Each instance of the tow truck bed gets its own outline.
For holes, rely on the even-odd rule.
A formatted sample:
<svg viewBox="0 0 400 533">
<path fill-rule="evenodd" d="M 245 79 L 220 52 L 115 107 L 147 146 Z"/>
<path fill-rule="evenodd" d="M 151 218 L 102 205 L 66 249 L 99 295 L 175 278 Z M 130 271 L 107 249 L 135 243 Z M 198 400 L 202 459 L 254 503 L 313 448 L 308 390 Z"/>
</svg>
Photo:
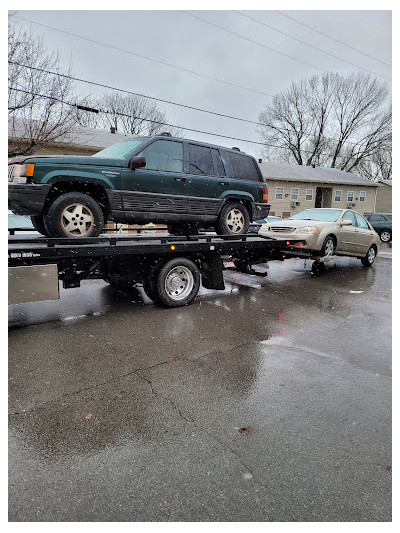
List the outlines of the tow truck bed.
<svg viewBox="0 0 400 533">
<path fill-rule="evenodd" d="M 223 273 L 224 261 L 231 261 L 239 271 L 252 272 L 251 265 L 276 259 L 283 260 L 287 251 L 300 240 L 275 239 L 252 234 L 233 236 L 201 235 L 177 237 L 164 233 L 128 236 L 122 235 L 101 235 L 95 238 L 58 239 L 32 235 L 20 235 L 11 229 L 8 246 L 9 286 L 9 304 L 58 298 L 58 281 L 62 280 L 64 288 L 79 287 L 81 280 L 91 278 L 103 279 L 114 285 L 127 286 L 142 284 L 146 293 L 153 300 L 169 307 L 188 304 L 196 295 L 201 281 L 205 288 L 224 289 Z M 49 292 L 49 284 L 54 287 Z M 41 284 L 46 289 L 41 291 Z"/>
</svg>

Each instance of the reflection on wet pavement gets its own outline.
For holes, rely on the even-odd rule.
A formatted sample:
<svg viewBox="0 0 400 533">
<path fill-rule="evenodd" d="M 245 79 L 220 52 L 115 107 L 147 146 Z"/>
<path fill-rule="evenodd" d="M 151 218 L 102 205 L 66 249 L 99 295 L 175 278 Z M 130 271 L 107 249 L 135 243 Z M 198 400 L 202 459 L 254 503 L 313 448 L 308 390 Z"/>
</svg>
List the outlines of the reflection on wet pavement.
<svg viewBox="0 0 400 533">
<path fill-rule="evenodd" d="M 225 292 L 203 290 L 190 306 L 168 310 L 153 305 L 140 289 L 123 293 L 101 282 L 86 282 L 80 289 L 63 291 L 61 301 L 22 305 L 10 310 L 9 367 L 10 419 L 10 520 L 203 521 L 264 521 L 389 520 L 390 482 L 376 466 L 379 461 L 390 461 L 390 262 L 378 259 L 375 267 L 367 270 L 352 259 L 337 259 L 327 266 L 326 271 L 314 277 L 301 259 L 270 264 L 266 279 L 227 271 Z M 239 433 L 241 428 L 251 427 L 251 432 Z"/>
</svg>

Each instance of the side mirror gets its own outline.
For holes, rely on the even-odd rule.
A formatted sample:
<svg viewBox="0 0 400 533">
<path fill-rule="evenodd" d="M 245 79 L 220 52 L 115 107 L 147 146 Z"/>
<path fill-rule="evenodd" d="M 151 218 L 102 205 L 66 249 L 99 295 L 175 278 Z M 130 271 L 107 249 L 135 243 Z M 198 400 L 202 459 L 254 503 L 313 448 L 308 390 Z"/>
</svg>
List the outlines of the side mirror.
<svg viewBox="0 0 400 533">
<path fill-rule="evenodd" d="M 146 161 L 144 157 L 138 156 L 136 156 L 131 159 L 129 166 L 131 170 L 135 170 L 137 168 L 145 167 L 146 165 Z"/>
<path fill-rule="evenodd" d="M 347 226 L 352 225 L 352 221 L 348 220 L 342 220 L 340 223 L 341 226 Z"/>
</svg>

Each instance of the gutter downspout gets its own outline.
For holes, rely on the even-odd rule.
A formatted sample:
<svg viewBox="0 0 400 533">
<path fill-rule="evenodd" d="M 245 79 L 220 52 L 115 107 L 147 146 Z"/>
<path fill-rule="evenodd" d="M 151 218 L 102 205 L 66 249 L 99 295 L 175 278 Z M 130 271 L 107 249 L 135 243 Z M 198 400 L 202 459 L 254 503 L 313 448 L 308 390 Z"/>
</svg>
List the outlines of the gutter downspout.
<svg viewBox="0 0 400 533">
<path fill-rule="evenodd" d="M 375 215 L 376 211 L 376 200 L 377 196 L 378 186 L 376 186 L 375 193 L 374 201 L 373 212 Z"/>
</svg>

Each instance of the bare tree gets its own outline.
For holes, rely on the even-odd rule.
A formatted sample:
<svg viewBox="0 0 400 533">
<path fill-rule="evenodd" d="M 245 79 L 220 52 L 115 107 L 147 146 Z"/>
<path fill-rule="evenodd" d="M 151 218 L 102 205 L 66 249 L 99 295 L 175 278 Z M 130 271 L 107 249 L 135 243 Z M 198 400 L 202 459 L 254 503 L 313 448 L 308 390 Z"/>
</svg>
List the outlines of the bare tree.
<svg viewBox="0 0 400 533">
<path fill-rule="evenodd" d="M 60 62 L 57 54 L 47 54 L 42 39 L 26 31 L 18 30 L 10 23 L 8 40 L 9 48 L 8 52 L 9 70 L 8 78 L 9 86 L 8 91 L 9 137 L 12 141 L 8 151 L 10 156 L 21 154 L 32 154 L 41 146 L 62 139 L 73 131 L 76 124 L 76 113 L 68 100 L 72 99 L 72 80 L 57 75 L 60 71 Z M 69 75 L 70 71 L 63 73 Z"/>
<path fill-rule="evenodd" d="M 149 99 L 138 95 L 113 93 L 102 96 L 97 103 L 100 113 L 97 118 L 97 125 L 108 128 L 113 127 L 117 131 L 128 135 L 143 136 L 149 136 L 157 134 L 161 132 L 168 132 L 175 136 L 181 136 L 180 129 L 169 126 L 165 112 L 161 110 L 157 103 Z"/>
<path fill-rule="evenodd" d="M 372 159 L 366 159 L 361 162 L 356 169 L 357 173 L 358 174 L 374 181 L 392 179 L 392 159 L 391 146 L 387 146 L 386 150 L 383 148 L 379 152 L 370 157 Z"/>
<path fill-rule="evenodd" d="M 391 142 L 391 111 L 388 102 L 388 88 L 370 75 L 362 73 L 356 73 L 346 76 L 335 73 L 329 73 L 319 77 L 315 76 L 291 85 L 287 91 L 275 95 L 271 104 L 260 113 L 259 119 L 263 126 L 260 130 L 261 138 L 267 145 L 263 154 L 271 160 L 277 160 L 304 165 L 327 166 L 347 171 L 356 171 L 366 159 L 370 159 L 389 147 Z"/>
</svg>

